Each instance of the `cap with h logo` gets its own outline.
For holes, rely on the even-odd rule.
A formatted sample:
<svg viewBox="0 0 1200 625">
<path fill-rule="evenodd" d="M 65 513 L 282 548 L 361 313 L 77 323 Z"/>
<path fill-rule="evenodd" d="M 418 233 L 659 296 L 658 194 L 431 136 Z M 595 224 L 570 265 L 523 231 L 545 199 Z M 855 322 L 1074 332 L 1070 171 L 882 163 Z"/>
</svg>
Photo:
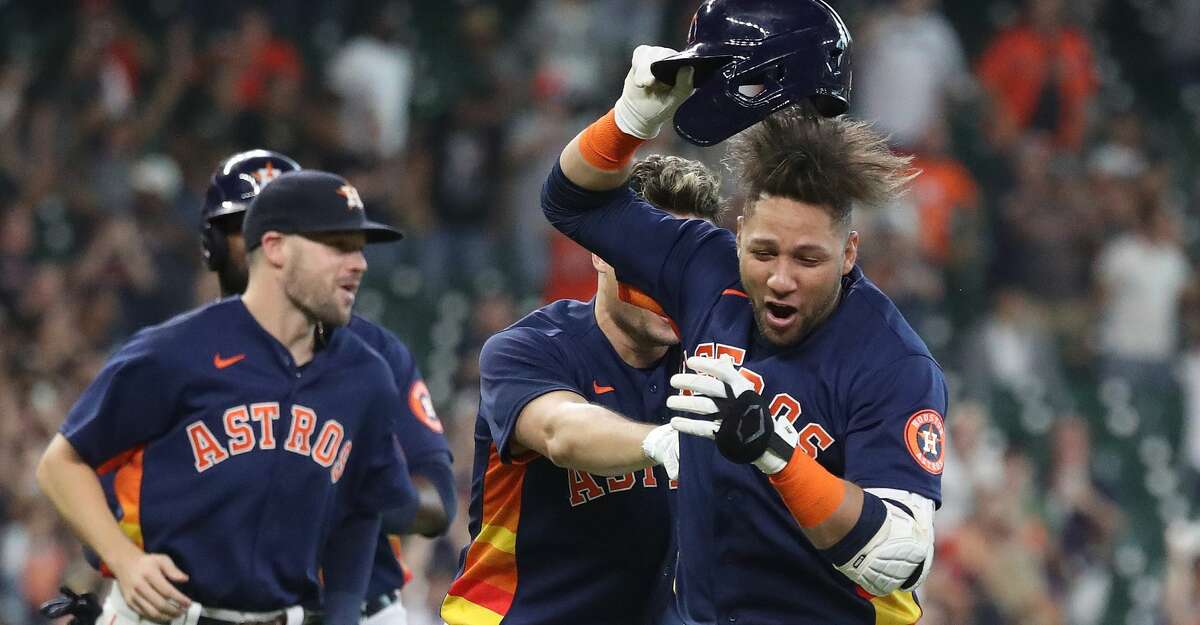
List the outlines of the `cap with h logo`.
<svg viewBox="0 0 1200 625">
<path fill-rule="evenodd" d="M 394 241 L 402 238 L 402 233 L 386 225 L 368 220 L 358 191 L 343 178 L 335 174 L 316 170 L 301 170 L 282 174 L 262 190 L 249 205 L 243 224 L 243 234 L 247 251 L 260 247 L 263 234 L 271 230 L 286 234 L 299 234 L 329 232 L 364 232 L 368 243 Z"/>
</svg>

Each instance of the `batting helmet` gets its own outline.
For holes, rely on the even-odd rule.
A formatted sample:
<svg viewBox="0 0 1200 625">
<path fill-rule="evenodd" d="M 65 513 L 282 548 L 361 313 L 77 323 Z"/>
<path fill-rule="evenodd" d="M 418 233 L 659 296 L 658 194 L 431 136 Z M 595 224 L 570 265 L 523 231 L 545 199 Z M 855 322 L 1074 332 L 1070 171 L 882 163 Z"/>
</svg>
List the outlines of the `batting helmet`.
<svg viewBox="0 0 1200 625">
<path fill-rule="evenodd" d="M 654 63 L 650 68 L 658 80 L 672 84 L 679 67 L 694 66 L 696 91 L 678 109 L 673 120 L 677 132 L 688 141 L 703 146 L 715 145 L 786 106 L 808 100 L 820 115 L 831 117 L 847 112 L 851 78 L 848 55 L 851 37 L 841 18 L 824 0 L 705 0 L 692 20 L 686 48 L 676 55 Z"/>
<path fill-rule="evenodd" d="M 228 261 L 228 249 L 224 234 L 217 231 L 213 221 L 220 217 L 244 212 L 252 199 L 260 192 L 263 187 L 283 173 L 300 170 L 300 165 L 290 157 L 274 151 L 258 149 L 235 154 L 223 161 L 218 167 L 211 178 L 202 210 L 203 226 L 201 240 L 203 253 L 207 266 L 214 271 L 220 269 Z"/>
</svg>

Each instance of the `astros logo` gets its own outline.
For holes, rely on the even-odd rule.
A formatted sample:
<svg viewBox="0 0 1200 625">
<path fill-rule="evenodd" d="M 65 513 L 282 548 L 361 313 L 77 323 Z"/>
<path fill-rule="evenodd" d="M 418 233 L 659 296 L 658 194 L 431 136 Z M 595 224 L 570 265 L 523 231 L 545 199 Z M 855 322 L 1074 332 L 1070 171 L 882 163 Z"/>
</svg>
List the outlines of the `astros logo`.
<svg viewBox="0 0 1200 625">
<path fill-rule="evenodd" d="M 364 205 L 356 188 L 346 183 L 337 189 L 336 193 L 346 198 L 348 210 L 364 210 Z"/>
<path fill-rule="evenodd" d="M 943 417 L 934 410 L 923 410 L 914 414 L 909 418 L 905 427 L 905 440 L 909 452 L 922 468 L 933 474 L 941 474 L 944 466 L 944 453 L 945 435 Z"/>
</svg>

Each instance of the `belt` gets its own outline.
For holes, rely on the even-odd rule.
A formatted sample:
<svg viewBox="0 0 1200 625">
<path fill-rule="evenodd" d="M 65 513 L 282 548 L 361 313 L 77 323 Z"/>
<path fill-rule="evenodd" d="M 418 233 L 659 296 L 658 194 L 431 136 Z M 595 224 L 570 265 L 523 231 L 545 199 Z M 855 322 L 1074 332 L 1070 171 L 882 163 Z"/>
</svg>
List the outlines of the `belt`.
<svg viewBox="0 0 1200 625">
<path fill-rule="evenodd" d="M 204 616 L 200 616 L 197 621 L 197 625 L 286 625 L 287 619 L 286 615 L 281 615 L 270 620 L 264 621 L 231 621 Z M 302 625 L 322 625 L 322 615 L 318 612 L 307 612 L 306 610 L 302 621 Z"/>
<path fill-rule="evenodd" d="M 379 595 L 364 602 L 363 607 L 363 616 L 368 618 L 384 609 L 401 601 L 401 592 L 399 588 Z"/>
</svg>

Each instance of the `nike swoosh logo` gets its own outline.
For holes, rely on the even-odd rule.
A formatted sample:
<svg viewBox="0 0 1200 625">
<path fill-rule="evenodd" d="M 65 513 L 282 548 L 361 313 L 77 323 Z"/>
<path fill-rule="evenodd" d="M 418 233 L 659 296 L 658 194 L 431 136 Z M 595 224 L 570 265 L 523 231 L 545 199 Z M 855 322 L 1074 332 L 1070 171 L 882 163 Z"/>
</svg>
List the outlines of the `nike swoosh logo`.
<svg viewBox="0 0 1200 625">
<path fill-rule="evenodd" d="M 597 381 L 593 381 L 593 389 L 595 394 L 599 395 L 614 391 L 614 387 L 610 386 L 603 386 L 599 385 Z"/>
<path fill-rule="evenodd" d="M 222 358 L 220 354 L 216 353 L 213 358 L 213 365 L 218 369 L 224 369 L 241 361 L 245 358 L 245 354 L 239 354 L 226 358 Z"/>
</svg>

